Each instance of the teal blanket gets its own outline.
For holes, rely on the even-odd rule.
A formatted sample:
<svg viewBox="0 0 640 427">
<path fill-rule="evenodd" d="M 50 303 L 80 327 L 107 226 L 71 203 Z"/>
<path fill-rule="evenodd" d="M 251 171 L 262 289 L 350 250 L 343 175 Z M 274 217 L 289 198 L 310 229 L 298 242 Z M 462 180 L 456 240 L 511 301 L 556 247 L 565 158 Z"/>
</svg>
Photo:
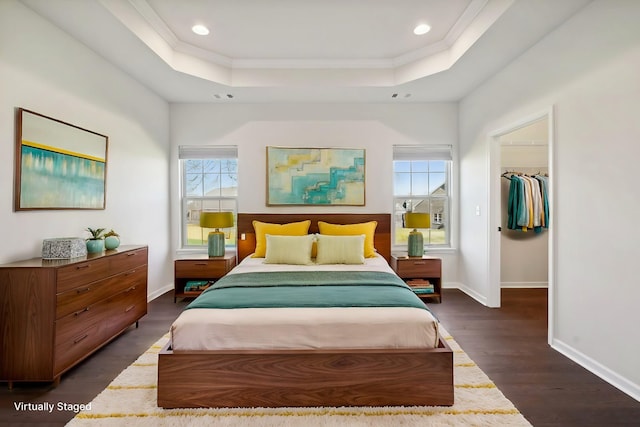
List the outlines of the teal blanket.
<svg viewBox="0 0 640 427">
<path fill-rule="evenodd" d="M 394 274 L 381 272 L 339 271 L 319 272 L 276 272 L 242 273 L 227 275 L 210 287 L 186 307 L 186 309 L 197 308 L 275 308 L 298 307 L 411 307 L 427 309 L 426 305 L 418 298 L 404 281 Z"/>
</svg>

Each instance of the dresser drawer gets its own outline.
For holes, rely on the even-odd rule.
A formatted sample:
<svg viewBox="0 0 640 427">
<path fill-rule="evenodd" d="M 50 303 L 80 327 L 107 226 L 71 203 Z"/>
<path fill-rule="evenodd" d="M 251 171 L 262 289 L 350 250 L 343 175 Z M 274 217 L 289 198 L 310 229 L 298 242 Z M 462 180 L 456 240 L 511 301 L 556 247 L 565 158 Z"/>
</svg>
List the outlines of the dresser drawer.
<svg viewBox="0 0 640 427">
<path fill-rule="evenodd" d="M 93 260 L 88 260 L 85 262 L 76 263 L 57 269 L 57 294 L 77 287 L 86 284 L 102 279 L 108 275 L 109 269 L 109 260 L 104 258 Z"/>
<path fill-rule="evenodd" d="M 407 278 L 416 278 L 441 277 L 441 259 L 414 259 L 409 258 L 407 259 L 400 259 L 397 263 L 397 273 L 400 277 Z"/>
<path fill-rule="evenodd" d="M 124 290 L 136 285 L 143 287 L 147 279 L 147 272 L 146 268 L 137 268 L 120 274 L 101 281 L 94 282 L 70 290 L 57 295 L 57 305 L 56 318 L 59 319 L 69 314 L 79 311 L 104 299 L 119 293 Z"/>
<path fill-rule="evenodd" d="M 147 264 L 148 256 L 148 252 L 147 248 L 140 248 L 142 249 L 133 250 L 125 252 L 109 257 L 109 261 L 110 265 L 109 269 L 111 274 L 115 274 L 133 269 L 134 268 Z"/>
<path fill-rule="evenodd" d="M 109 339 L 130 325 L 134 323 L 147 313 L 147 298 L 145 286 L 132 286 L 107 300 L 110 307 L 110 315 L 103 320 L 105 339 Z"/>
<path fill-rule="evenodd" d="M 100 332 L 100 323 L 87 325 L 80 322 L 79 325 L 84 327 L 73 329 L 73 333 L 66 335 L 66 339 L 57 342 L 54 355 L 54 376 L 72 366 L 87 355 L 103 342 L 102 334 Z"/>
<path fill-rule="evenodd" d="M 72 340 L 83 330 L 90 325 L 99 323 L 104 321 L 111 313 L 107 298 L 91 305 L 87 305 L 61 318 L 56 321 L 56 346 L 62 343 Z"/>
<path fill-rule="evenodd" d="M 180 260 L 175 263 L 175 273 L 176 277 L 186 277 L 195 279 L 199 278 L 204 279 L 214 279 L 223 277 L 228 272 L 227 265 L 224 261 L 217 261 L 213 262 L 204 260 L 200 261 L 196 260 Z"/>
<path fill-rule="evenodd" d="M 58 372 L 75 363 L 89 351 L 105 342 L 146 314 L 146 286 L 142 284 L 131 284 L 128 288 L 108 298 L 101 300 L 95 304 L 87 306 L 56 321 L 56 343 L 55 347 L 56 357 L 55 365 Z"/>
</svg>

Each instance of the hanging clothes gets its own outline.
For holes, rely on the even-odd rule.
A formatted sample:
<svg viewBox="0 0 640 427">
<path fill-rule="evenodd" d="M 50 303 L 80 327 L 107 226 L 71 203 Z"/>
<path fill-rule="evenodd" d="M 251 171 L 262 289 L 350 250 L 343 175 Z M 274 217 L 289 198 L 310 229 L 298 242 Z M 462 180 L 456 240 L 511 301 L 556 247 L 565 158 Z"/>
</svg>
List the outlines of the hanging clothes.
<svg viewBox="0 0 640 427">
<path fill-rule="evenodd" d="M 543 211 L 542 220 L 543 218 L 543 227 L 548 229 L 549 221 L 549 211 L 548 188 L 548 177 L 539 174 L 534 177 L 539 181 L 542 193 Z"/>
<path fill-rule="evenodd" d="M 537 175 L 533 177 L 514 173 L 509 176 L 506 172 L 503 177 L 510 179 L 509 194 L 507 206 L 507 226 L 509 229 L 525 231 L 532 230 L 537 233 L 542 232 L 544 228 L 548 228 L 549 218 L 549 202 L 547 192 L 547 178 L 541 175 Z"/>
</svg>

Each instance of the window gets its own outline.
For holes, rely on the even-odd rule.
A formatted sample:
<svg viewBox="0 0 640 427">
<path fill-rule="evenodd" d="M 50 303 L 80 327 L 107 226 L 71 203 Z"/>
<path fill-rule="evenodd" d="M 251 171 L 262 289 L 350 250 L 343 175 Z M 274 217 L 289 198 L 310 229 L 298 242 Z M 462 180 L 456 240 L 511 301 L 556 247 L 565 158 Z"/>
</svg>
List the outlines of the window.
<svg viewBox="0 0 640 427">
<path fill-rule="evenodd" d="M 193 248 L 206 247 L 208 234 L 210 230 L 201 228 L 199 224 L 201 211 L 232 211 L 236 217 L 238 191 L 237 150 L 236 146 L 209 146 L 187 147 L 181 146 L 179 150 L 179 154 L 181 174 L 181 202 L 182 248 Z M 236 245 L 236 228 L 223 230 L 226 234 L 225 245 L 232 247 Z"/>
<path fill-rule="evenodd" d="M 405 212 L 430 213 L 430 228 L 419 230 L 423 233 L 425 246 L 436 247 L 450 247 L 449 221 L 450 193 L 451 146 L 394 146 L 393 151 L 394 187 L 394 208 L 393 245 L 399 248 L 407 245 L 408 235 L 411 230 L 404 228 L 403 218 Z"/>
</svg>

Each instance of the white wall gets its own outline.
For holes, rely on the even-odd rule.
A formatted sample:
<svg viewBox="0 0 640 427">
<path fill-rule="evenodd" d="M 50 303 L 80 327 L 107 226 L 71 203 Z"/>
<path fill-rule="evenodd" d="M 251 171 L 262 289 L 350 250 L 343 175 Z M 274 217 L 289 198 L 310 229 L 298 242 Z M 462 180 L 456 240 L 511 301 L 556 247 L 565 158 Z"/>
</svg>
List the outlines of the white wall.
<svg viewBox="0 0 640 427">
<path fill-rule="evenodd" d="M 461 279 L 470 290 L 481 296 L 488 295 L 487 218 L 474 216 L 476 204 L 487 209 L 489 135 L 495 131 L 553 106 L 555 113 L 555 136 L 551 177 L 554 193 L 552 204 L 556 275 L 552 290 L 553 306 L 552 345 L 564 353 L 634 397 L 640 400 L 640 371 L 636 360 L 640 345 L 638 335 L 640 290 L 635 269 L 640 229 L 635 225 L 640 207 L 635 176 L 638 160 L 636 155 L 640 132 L 638 109 L 640 102 L 640 27 L 637 19 L 640 15 L 640 2 L 633 0 L 600 0 L 592 3 L 463 100 L 460 106 L 461 220 Z"/>
<path fill-rule="evenodd" d="M 3 244 L 0 248 L 0 263 L 40 256 L 43 238 L 77 236 L 86 238 L 85 227 L 107 227 L 120 233 L 123 244 L 149 244 L 149 293 L 152 297 L 172 283 L 172 270 L 168 251 L 169 237 L 168 157 L 169 151 L 169 109 L 167 103 L 84 46 L 17 1 L 3 0 L 0 4 L 0 133 L 0 157 L 5 167 L 0 169 L 0 225 Z M 109 136 L 106 209 L 94 211 L 13 211 L 14 116 L 18 106 Z"/>
<path fill-rule="evenodd" d="M 452 103 L 407 105 L 371 104 L 229 104 L 224 105 L 176 104 L 171 105 L 171 126 L 172 158 L 177 159 L 178 145 L 227 144 L 238 146 L 239 190 L 238 210 L 244 212 L 318 212 L 318 207 L 266 207 L 266 146 L 333 147 L 366 148 L 366 205 L 362 207 L 326 207 L 321 209 L 330 212 L 346 212 L 391 213 L 393 188 L 392 149 L 393 144 L 457 144 L 457 105 Z M 176 159 L 172 164 L 171 178 L 172 212 L 172 246 L 175 251 L 179 245 L 179 180 L 178 163 Z M 455 254 L 440 254 L 443 258 L 443 279 L 445 283 L 457 282 L 457 258 Z"/>
</svg>

